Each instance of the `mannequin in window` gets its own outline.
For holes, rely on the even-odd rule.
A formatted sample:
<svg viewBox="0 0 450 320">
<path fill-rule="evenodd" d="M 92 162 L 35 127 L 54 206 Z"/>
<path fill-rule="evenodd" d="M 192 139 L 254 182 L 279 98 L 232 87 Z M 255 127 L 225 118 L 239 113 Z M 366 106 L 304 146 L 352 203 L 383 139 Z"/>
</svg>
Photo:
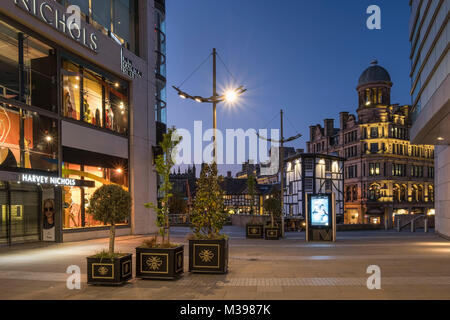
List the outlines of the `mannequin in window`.
<svg viewBox="0 0 450 320">
<path fill-rule="evenodd" d="M 96 109 L 95 114 L 94 125 L 98 126 L 102 126 L 101 125 L 100 110 L 98 109 Z"/>
<path fill-rule="evenodd" d="M 64 112 L 65 116 L 75 119 L 77 118 L 76 111 L 73 107 L 72 103 L 72 99 L 69 90 L 66 90 L 64 94 Z"/>
<path fill-rule="evenodd" d="M 106 128 L 111 129 L 115 128 L 114 127 L 114 114 L 111 108 L 109 106 L 106 110 L 106 119 L 105 124 L 106 122 Z"/>
</svg>

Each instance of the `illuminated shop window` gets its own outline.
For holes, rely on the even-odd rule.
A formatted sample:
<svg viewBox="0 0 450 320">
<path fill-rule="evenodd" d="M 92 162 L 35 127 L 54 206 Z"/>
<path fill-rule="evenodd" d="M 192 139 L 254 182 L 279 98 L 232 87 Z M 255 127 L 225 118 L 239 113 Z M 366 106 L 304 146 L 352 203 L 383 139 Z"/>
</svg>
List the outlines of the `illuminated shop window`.
<svg viewBox="0 0 450 320">
<path fill-rule="evenodd" d="M 35 169 L 47 171 L 57 171 L 58 159 L 57 155 L 58 151 L 57 120 L 42 116 L 35 112 L 26 111 L 7 104 L 0 104 L 0 170 L 4 169 L 20 167 L 20 168 Z"/>
<path fill-rule="evenodd" d="M 103 185 L 112 183 L 120 185 L 127 188 L 128 184 L 128 178 L 127 171 L 122 168 L 107 168 L 88 166 L 84 166 L 76 164 L 63 163 L 63 176 L 75 179 L 80 179 L 88 181 L 94 181 L 95 187 L 91 188 L 83 187 L 63 187 L 63 229 L 91 228 L 105 226 L 102 222 L 96 221 L 88 211 L 89 201 L 95 191 Z M 123 221 L 122 225 L 127 224 L 129 221 Z"/>
<path fill-rule="evenodd" d="M 128 116 L 129 112 L 128 93 L 128 85 L 115 79 L 110 79 L 66 60 L 63 60 L 63 68 L 62 72 L 63 76 L 63 116 L 77 120 L 81 120 L 91 125 L 108 129 L 124 135 L 128 135 Z"/>
</svg>

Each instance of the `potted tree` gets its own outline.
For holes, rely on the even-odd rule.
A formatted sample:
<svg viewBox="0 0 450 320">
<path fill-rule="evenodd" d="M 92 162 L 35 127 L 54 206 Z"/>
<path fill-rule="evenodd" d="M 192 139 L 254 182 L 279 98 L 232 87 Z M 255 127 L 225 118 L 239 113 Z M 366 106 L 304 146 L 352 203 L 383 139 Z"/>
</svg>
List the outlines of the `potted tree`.
<svg viewBox="0 0 450 320">
<path fill-rule="evenodd" d="M 92 214 L 94 219 L 110 225 L 109 247 L 108 251 L 103 251 L 87 258 L 87 266 L 88 284 L 111 285 L 119 285 L 123 284 L 132 278 L 132 254 L 128 253 L 115 252 L 115 232 L 117 223 L 123 222 L 129 218 L 131 210 L 131 195 L 120 186 L 112 184 L 110 185 L 104 185 L 95 191 L 90 200 L 88 212 Z"/>
<path fill-rule="evenodd" d="M 173 157 L 176 151 L 176 146 L 181 142 L 181 137 L 177 136 L 175 132 L 175 128 L 170 128 L 167 133 L 163 135 L 163 139 L 160 143 L 162 153 L 157 156 L 155 162 L 157 172 L 161 179 L 161 183 L 160 190 L 163 196 L 160 200 L 158 204 L 150 203 L 145 204 L 146 207 L 152 209 L 157 213 L 156 224 L 159 228 L 159 234 L 161 237 L 161 241 L 158 240 L 158 235 L 152 238 L 144 240 L 142 244 L 136 248 L 136 277 L 144 279 L 177 279 L 184 273 L 184 246 L 179 244 L 175 244 L 170 241 L 170 230 L 169 207 L 170 201 L 173 195 L 171 192 L 173 187 L 169 179 L 171 170 L 175 163 Z"/>
<path fill-rule="evenodd" d="M 266 240 L 276 240 L 280 239 L 281 233 L 280 227 L 278 225 L 278 220 L 281 215 L 281 202 L 278 194 L 272 194 L 272 196 L 265 200 L 264 205 L 265 210 L 270 213 L 271 218 L 270 225 L 266 226 L 264 230 L 264 236 Z"/>
<path fill-rule="evenodd" d="M 217 173 L 217 166 L 214 162 L 213 164 L 203 164 L 200 177 L 197 183 L 197 188 L 193 211 L 191 214 L 191 227 L 194 233 L 189 240 L 189 271 L 201 273 L 227 273 L 228 269 L 228 239 L 226 235 L 220 233 L 227 218 L 228 214 L 224 210 L 223 192 L 219 184 L 219 179 Z"/>
<path fill-rule="evenodd" d="M 251 208 L 250 212 L 252 216 L 251 220 L 250 221 L 246 226 L 246 238 L 254 239 L 257 238 L 263 238 L 264 236 L 264 225 L 256 221 L 255 217 L 254 204 L 256 184 L 255 178 L 253 174 L 249 173 L 247 181 L 247 190 L 251 200 Z"/>
</svg>

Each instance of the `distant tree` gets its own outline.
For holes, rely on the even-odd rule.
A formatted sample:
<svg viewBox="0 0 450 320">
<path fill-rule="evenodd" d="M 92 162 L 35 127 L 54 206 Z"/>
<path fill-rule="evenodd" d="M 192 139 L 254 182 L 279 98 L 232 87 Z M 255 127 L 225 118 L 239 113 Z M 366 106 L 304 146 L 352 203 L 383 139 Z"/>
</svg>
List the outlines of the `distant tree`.
<svg viewBox="0 0 450 320">
<path fill-rule="evenodd" d="M 279 192 L 273 192 L 268 199 L 265 200 L 264 205 L 264 209 L 271 214 L 271 227 L 275 227 L 275 218 L 277 218 L 281 216 L 281 201 Z"/>
<path fill-rule="evenodd" d="M 172 214 L 186 214 L 187 210 L 187 202 L 182 196 L 180 193 L 174 193 L 172 197 L 170 198 L 169 203 L 169 212 Z"/>
</svg>

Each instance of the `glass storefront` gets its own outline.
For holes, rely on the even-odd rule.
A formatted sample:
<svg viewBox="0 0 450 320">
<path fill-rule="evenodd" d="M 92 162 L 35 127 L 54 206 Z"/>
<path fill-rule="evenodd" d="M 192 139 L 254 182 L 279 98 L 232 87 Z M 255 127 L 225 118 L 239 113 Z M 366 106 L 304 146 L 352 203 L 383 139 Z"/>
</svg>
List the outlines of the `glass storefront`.
<svg viewBox="0 0 450 320">
<path fill-rule="evenodd" d="M 91 196 L 101 185 L 113 183 L 128 188 L 128 160 L 76 150 L 75 156 L 63 157 L 59 152 L 60 148 L 65 149 L 59 140 L 60 132 L 59 124 L 62 119 L 77 121 L 81 124 L 127 136 L 129 131 L 129 91 L 128 83 L 61 50 L 51 47 L 40 40 L 0 20 L 0 104 L 0 245 L 32 241 L 61 241 L 61 232 L 81 231 L 104 226 L 101 222 L 94 220 L 87 210 Z M 94 187 L 81 186 L 65 187 L 18 182 L 18 178 L 10 179 L 11 172 L 19 176 L 23 173 L 31 174 L 68 177 L 83 181 L 94 181 Z M 101 3 L 106 1 L 99 1 L 92 7 L 97 11 Z M 102 24 L 109 19 L 105 16 L 98 19 Z M 126 5 L 126 1 L 112 1 Z M 124 29 L 120 35 L 127 37 Z M 57 102 L 60 91 L 61 103 Z M 128 225 L 129 221 L 124 221 L 122 225 Z M 56 68 L 59 63 L 62 69 Z"/>
<path fill-rule="evenodd" d="M 85 20 L 93 25 L 97 29 L 107 35 L 139 56 L 138 35 L 139 31 L 138 8 L 138 0 L 132 0 L 58 0 L 58 2 L 66 6 L 73 5 L 79 6 Z"/>
<path fill-rule="evenodd" d="M 63 59 L 62 64 L 62 78 L 63 96 L 62 115 L 69 118 L 82 121 L 91 125 L 108 129 L 123 135 L 128 135 L 128 115 L 129 111 L 128 100 L 128 85 L 122 81 L 101 75 L 93 71 L 88 68 Z"/>
<path fill-rule="evenodd" d="M 54 188 L 45 188 L 41 186 L 22 184 L 15 182 L 0 182 L 0 244 L 11 244 L 42 240 L 44 230 L 54 229 L 55 222 L 54 217 L 56 210 L 54 203 Z M 54 241 L 54 232 L 53 237 L 52 241 Z"/>
<path fill-rule="evenodd" d="M 128 188 L 128 178 L 127 171 L 121 167 L 113 168 L 108 168 L 91 166 L 68 163 L 64 163 L 63 168 L 63 173 L 65 177 L 90 181 L 94 181 L 95 187 L 91 188 L 77 187 L 63 187 L 63 230 L 73 229 L 99 227 L 104 226 L 102 222 L 94 220 L 92 216 L 88 211 L 89 204 L 89 200 L 97 189 L 103 185 L 112 183 Z M 121 224 L 126 224 L 129 222 L 125 221 Z"/>
</svg>

